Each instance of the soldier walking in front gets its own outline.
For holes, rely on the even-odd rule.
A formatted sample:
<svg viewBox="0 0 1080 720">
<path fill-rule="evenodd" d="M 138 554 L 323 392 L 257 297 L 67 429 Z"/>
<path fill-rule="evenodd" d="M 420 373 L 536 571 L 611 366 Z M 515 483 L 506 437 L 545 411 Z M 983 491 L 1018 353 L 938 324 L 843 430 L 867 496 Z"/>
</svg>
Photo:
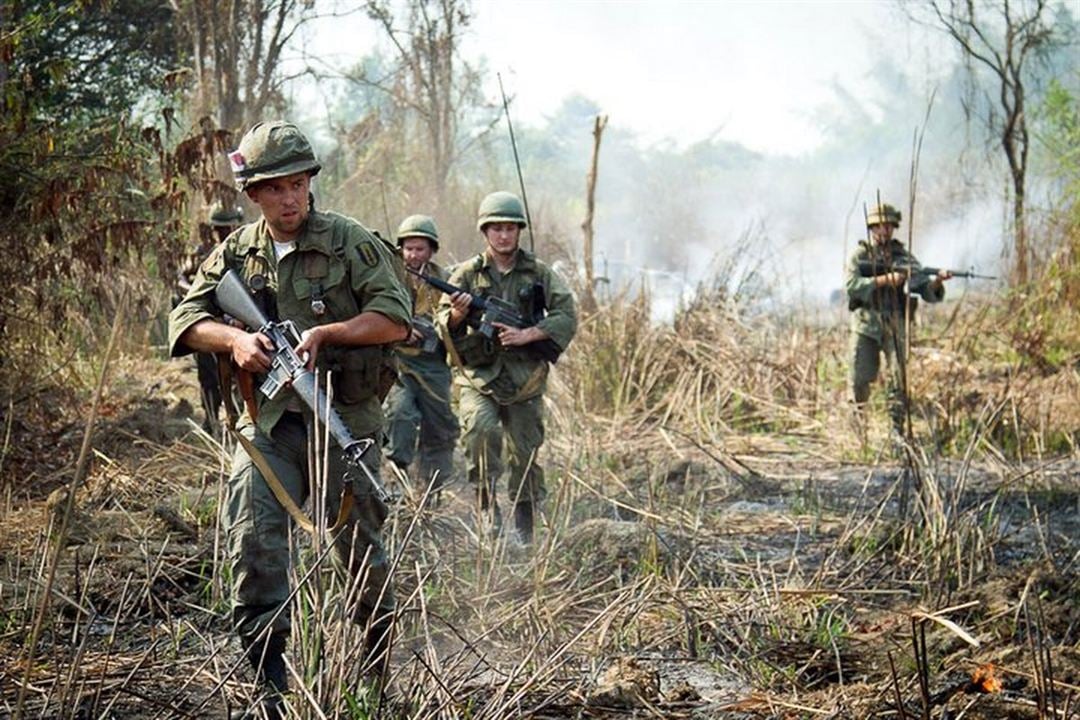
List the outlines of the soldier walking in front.
<svg viewBox="0 0 1080 720">
<path fill-rule="evenodd" d="M 913 293 L 930 303 L 942 302 L 945 292 L 944 281 L 953 276 L 946 270 L 931 277 L 922 272 L 920 264 L 893 235 L 901 220 L 901 214 L 893 205 L 879 204 L 867 213 L 868 240 L 860 241 L 848 264 L 846 286 L 851 317 L 851 388 L 860 427 L 865 428 L 865 407 L 869 399 L 871 383 L 879 376 L 881 354 L 885 356 L 889 369 L 887 380 L 888 405 L 894 440 L 903 440 L 908 399 L 906 365 L 906 323 L 913 319 L 917 303 Z"/>
<path fill-rule="evenodd" d="M 239 368 L 255 375 L 269 372 L 271 341 L 262 333 L 245 331 L 222 321 L 214 290 L 228 270 L 238 274 L 265 315 L 276 321 L 293 321 L 302 339 L 295 350 L 324 381 L 331 370 L 334 407 L 353 436 L 376 442 L 362 458 L 373 478 L 378 476 L 382 411 L 376 383 L 389 345 L 408 336 L 410 296 L 396 274 L 394 249 L 350 217 L 315 210 L 309 186 L 321 167 L 307 139 L 293 124 L 269 121 L 251 127 L 230 159 L 239 186 L 260 209 L 261 218 L 229 236 L 203 263 L 187 295 L 170 315 L 170 351 L 175 357 L 195 351 L 228 353 Z M 265 695 L 261 708 L 250 709 L 244 717 L 281 717 L 281 696 L 288 688 L 285 651 L 290 629 L 289 594 L 290 516 L 269 485 L 273 481 L 300 506 L 314 492 L 325 498 L 327 516 L 334 517 L 344 502 L 342 491 L 349 483 L 354 501 L 333 544 L 338 562 L 363 586 L 351 618 L 366 629 L 367 662 L 384 666 L 395 603 L 381 531 L 388 509 L 370 484 L 351 481 L 340 452 L 328 452 L 325 477 L 312 477 L 314 468 L 323 467 L 323 458 L 311 458 L 314 416 L 290 387 L 270 398 L 245 396 L 246 408 L 237 429 L 250 443 L 251 453 L 239 444 L 233 458 L 223 511 L 232 584 L 232 622 Z"/>
<path fill-rule="evenodd" d="M 544 438 L 543 397 L 550 366 L 536 351 L 536 343 L 551 341 L 564 352 L 576 331 L 576 307 L 571 291 L 557 274 L 519 246 L 520 234 L 527 224 L 521 199 L 505 191 L 488 195 L 480 205 L 477 226 L 487 245 L 481 254 L 456 266 L 449 282 L 463 290 L 442 299 L 437 321 L 450 341 L 447 347 L 455 366 L 469 481 L 476 487 L 479 504 L 497 532 L 502 524 L 496 494 L 505 452 L 509 468 L 508 491 L 514 510 L 515 529 L 522 543 L 532 542 L 535 508 L 546 496 L 544 477 L 537 455 Z M 519 328 L 496 322 L 494 339 L 478 331 L 472 303 L 474 294 L 496 297 L 518 306 L 522 317 L 535 319 L 535 325 Z"/>
<path fill-rule="evenodd" d="M 387 399 L 387 455 L 393 463 L 406 472 L 413 461 L 419 444 L 419 478 L 425 485 L 434 482 L 432 490 L 436 499 L 438 490 L 453 479 L 453 451 L 459 435 L 459 425 L 450 405 L 451 376 L 444 347 L 436 332 L 433 320 L 441 292 L 410 274 L 410 289 L 413 301 L 413 329 L 409 341 L 396 349 L 399 376 Z M 438 234 L 434 219 L 424 215 L 412 215 L 403 221 L 397 231 L 397 243 L 407 267 L 416 272 L 442 280 L 446 279 L 447 273 L 430 258 L 439 250 Z"/>
</svg>

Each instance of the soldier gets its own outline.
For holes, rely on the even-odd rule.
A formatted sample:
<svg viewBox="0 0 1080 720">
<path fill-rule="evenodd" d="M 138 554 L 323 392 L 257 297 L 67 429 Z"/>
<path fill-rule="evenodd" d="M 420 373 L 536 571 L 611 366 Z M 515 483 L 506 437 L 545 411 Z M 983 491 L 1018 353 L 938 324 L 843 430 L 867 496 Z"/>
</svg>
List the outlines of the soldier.
<svg viewBox="0 0 1080 720">
<path fill-rule="evenodd" d="M 453 478 L 452 455 L 459 433 L 458 421 L 450 406 L 450 370 L 447 364 L 445 350 L 435 331 L 433 319 L 440 293 L 420 279 L 409 275 L 413 302 L 413 330 L 408 344 L 397 349 L 399 378 L 387 398 L 388 457 L 405 472 L 415 456 L 419 435 L 420 455 L 419 474 L 425 485 L 434 479 L 433 493 Z M 412 270 L 445 280 L 447 273 L 430 259 L 439 249 L 437 229 L 433 219 L 424 215 L 411 215 L 400 224 L 396 237 L 406 265 Z"/>
<path fill-rule="evenodd" d="M 905 311 L 913 319 L 918 300 L 910 294 L 916 293 L 929 303 L 942 302 L 945 292 L 944 281 L 953 276 L 946 270 L 932 277 L 920 272 L 920 264 L 893 235 L 901 220 L 901 213 L 890 204 L 878 204 L 867 213 L 868 240 L 860 241 L 849 262 L 846 281 L 849 310 L 853 311 L 851 326 L 851 379 L 853 398 L 861 427 L 865 419 L 865 406 L 870 396 L 870 385 L 878 376 L 883 351 L 889 366 L 887 385 L 889 412 L 895 440 L 902 440 L 907 407 L 905 339 Z"/>
<path fill-rule="evenodd" d="M 280 121 L 260 123 L 249 129 L 230 158 L 238 186 L 261 211 L 261 217 L 217 246 L 201 267 L 188 294 L 170 315 L 170 348 L 174 357 L 194 351 L 229 353 L 240 370 L 264 374 L 270 369 L 269 338 L 222 323 L 214 292 L 219 279 L 230 269 L 237 272 L 270 318 L 293 321 L 303 337 L 296 350 L 319 374 L 332 369 L 334 405 L 355 438 L 378 438 L 383 420 L 375 383 L 388 345 L 407 337 L 410 314 L 409 293 L 396 275 L 394 249 L 351 218 L 315 210 L 309 184 L 321 167 L 307 139 L 294 125 Z M 301 506 L 313 489 L 325 498 L 328 517 L 336 516 L 346 472 L 339 453 L 330 448 L 327 474 L 314 489 L 309 468 L 322 465 L 322 458 L 309 458 L 313 417 L 290 389 L 269 400 L 259 394 L 241 418 L 237 430 L 255 445 L 254 459 L 239 445 L 234 455 L 224 511 L 232 585 L 232 622 L 266 697 L 261 711 L 280 717 L 280 695 L 288 688 L 284 653 L 290 628 L 288 567 L 290 518 L 267 483 L 278 483 Z M 335 539 L 335 554 L 356 579 L 366 578 L 352 619 L 367 628 L 366 644 L 369 662 L 385 661 L 394 603 L 381 531 L 388 510 L 365 483 L 355 483 L 355 500 L 343 530 Z M 374 476 L 380 471 L 377 444 L 363 458 Z"/>
<path fill-rule="evenodd" d="M 521 200 L 507 191 L 488 194 L 479 207 L 478 229 L 486 241 L 486 251 L 457 266 L 449 281 L 464 291 L 443 297 L 437 321 L 451 342 L 447 347 L 458 371 L 454 380 L 460 390 L 459 409 L 462 417 L 468 476 L 477 489 L 480 508 L 488 513 L 495 531 L 501 530 L 501 517 L 496 497 L 496 483 L 501 474 L 504 443 L 509 462 L 509 495 L 514 504 L 515 529 L 522 543 L 532 542 L 534 508 L 546 495 L 543 473 L 536 456 L 543 439 L 543 398 L 548 372 L 548 363 L 537 357 L 535 343 L 550 340 L 564 351 L 576 331 L 576 304 L 566 284 L 547 266 L 519 247 L 520 231 L 527 225 Z M 472 294 L 486 294 L 517 304 L 524 318 L 543 316 L 533 327 L 519 328 L 498 324 L 494 343 L 469 323 Z"/>
<path fill-rule="evenodd" d="M 208 219 L 209 232 L 200 232 L 200 244 L 184 257 L 180 267 L 177 283 L 179 290 L 174 302 L 174 307 L 190 289 L 200 265 L 216 244 L 222 242 L 244 222 L 243 211 L 237 207 L 230 208 L 218 202 L 211 208 Z M 195 352 L 195 358 L 202 406 L 204 413 L 203 430 L 212 434 L 217 430 L 219 413 L 223 400 L 217 357 L 213 353 Z"/>
</svg>

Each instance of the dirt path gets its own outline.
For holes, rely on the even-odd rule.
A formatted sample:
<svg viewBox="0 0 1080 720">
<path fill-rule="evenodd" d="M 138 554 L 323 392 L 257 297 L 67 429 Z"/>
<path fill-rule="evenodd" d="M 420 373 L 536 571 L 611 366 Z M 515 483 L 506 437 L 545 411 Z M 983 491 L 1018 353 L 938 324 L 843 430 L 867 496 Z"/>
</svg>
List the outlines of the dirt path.
<svg viewBox="0 0 1080 720">
<path fill-rule="evenodd" d="M 1076 575 L 1080 543 L 1079 464 L 1066 458 L 1030 463 L 936 461 L 913 476 L 898 465 L 860 466 L 777 452 L 733 474 L 705 454 L 688 450 L 597 467 L 563 451 L 547 459 L 551 489 L 536 545 L 531 550 L 479 530 L 469 489 L 451 486 L 438 508 L 419 511 L 415 493 L 397 505 L 388 527 L 401 606 L 394 679 L 383 715 L 421 717 L 895 717 L 896 695 L 914 715 L 927 703 L 934 718 L 967 707 L 965 718 L 1036 717 L 1052 697 L 1038 689 L 1058 681 L 1057 714 L 1080 683 L 1080 595 Z M 115 381 L 95 442 L 94 464 L 82 490 L 37 655 L 30 667 L 26 717 L 216 717 L 248 700 L 249 679 L 229 630 L 225 572 L 215 511 L 226 461 L 220 445 L 193 427 L 194 373 L 183 364 L 146 362 L 125 367 Z M 31 450 L 8 455 L 5 522 L 1 524 L 0 714 L 11 714 L 27 666 L 22 647 L 39 606 L 49 533 L 63 498 L 49 495 L 68 478 L 82 428 L 71 422 Z M 311 717 L 313 703 L 332 716 L 365 717 L 312 677 L 312 696 L 290 700 L 298 716 Z M 982 696 L 969 680 L 974 667 L 992 662 L 1005 690 Z M 916 659 L 912 643 L 912 612 L 957 608 L 913 626 L 927 635 L 927 660 Z M 304 639 L 296 639 L 292 658 L 299 674 L 312 672 Z"/>
</svg>

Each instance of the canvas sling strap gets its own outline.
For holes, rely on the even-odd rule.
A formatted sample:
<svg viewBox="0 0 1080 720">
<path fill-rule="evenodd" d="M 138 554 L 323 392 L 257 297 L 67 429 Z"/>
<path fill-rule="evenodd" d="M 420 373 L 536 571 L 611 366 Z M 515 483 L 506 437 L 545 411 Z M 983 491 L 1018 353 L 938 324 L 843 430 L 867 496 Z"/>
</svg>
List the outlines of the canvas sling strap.
<svg viewBox="0 0 1080 720">
<path fill-rule="evenodd" d="M 272 493 L 278 501 L 300 527 L 309 533 L 314 534 L 315 530 L 313 523 L 305 514 L 282 484 L 266 458 L 251 441 L 239 432 L 234 431 L 235 436 L 264 478 Z M 350 485 L 346 482 L 340 497 L 338 514 L 334 524 L 327 530 L 331 535 L 341 529 L 348 520 L 354 501 L 354 497 Z"/>
</svg>

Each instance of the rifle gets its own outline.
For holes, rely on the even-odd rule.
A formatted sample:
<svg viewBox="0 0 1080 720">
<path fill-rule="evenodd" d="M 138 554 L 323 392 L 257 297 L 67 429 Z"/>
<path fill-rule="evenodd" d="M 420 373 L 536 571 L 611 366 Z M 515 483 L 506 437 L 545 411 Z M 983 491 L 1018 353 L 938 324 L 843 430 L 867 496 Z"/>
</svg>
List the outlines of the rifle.
<svg viewBox="0 0 1080 720">
<path fill-rule="evenodd" d="M 466 321 L 482 335 L 491 340 L 497 340 L 496 324 L 501 324 L 520 329 L 534 326 L 542 316 L 545 304 L 542 287 L 536 286 L 534 293 L 534 318 L 524 318 L 513 304 L 501 298 L 485 295 L 471 294 L 470 312 Z M 537 358 L 546 362 L 555 363 L 563 351 L 558 344 L 549 337 L 524 346 Z M 439 290 L 449 295 L 466 291 L 440 279 L 426 275 L 407 267 L 407 271 Z"/>
<path fill-rule="evenodd" d="M 343 458 L 350 467 L 358 469 L 365 475 L 376 496 L 385 503 L 392 501 L 392 496 L 363 463 L 362 459 L 367 450 L 375 444 L 373 440 L 354 438 L 341 417 L 328 401 L 325 389 L 317 387 L 316 378 L 294 349 L 302 341 L 292 321 L 274 322 L 269 320 L 255 303 L 244 284 L 233 270 L 228 270 L 215 288 L 216 303 L 224 312 L 243 323 L 249 328 L 268 337 L 274 348 L 270 351 L 272 366 L 259 391 L 269 399 L 275 399 L 286 385 L 291 385 L 297 396 L 313 411 L 316 418 L 326 422 L 330 433 L 342 449 Z"/>
<path fill-rule="evenodd" d="M 929 281 L 932 277 L 944 272 L 951 273 L 952 277 L 963 278 L 996 280 L 996 277 L 978 274 L 971 271 L 954 270 L 928 266 L 914 266 L 909 264 L 891 265 L 869 260 L 859 260 L 858 264 L 860 275 L 864 277 L 872 277 L 892 272 L 900 272 L 909 276 L 915 282 L 914 287 L 920 287 Z"/>
<path fill-rule="evenodd" d="M 439 349 L 441 345 L 435 326 L 432 321 L 423 316 L 414 316 L 412 319 L 412 327 L 420 336 L 420 340 L 415 344 L 423 353 L 430 354 L 436 353 Z"/>
</svg>

